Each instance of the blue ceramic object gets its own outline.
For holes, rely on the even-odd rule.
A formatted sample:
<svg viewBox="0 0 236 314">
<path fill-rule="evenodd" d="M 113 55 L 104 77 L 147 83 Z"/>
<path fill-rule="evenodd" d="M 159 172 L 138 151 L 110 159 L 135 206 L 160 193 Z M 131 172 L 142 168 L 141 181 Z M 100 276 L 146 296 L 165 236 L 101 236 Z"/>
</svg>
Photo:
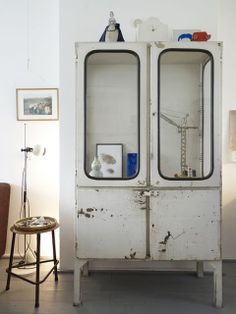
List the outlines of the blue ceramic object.
<svg viewBox="0 0 236 314">
<path fill-rule="evenodd" d="M 138 162 L 138 154 L 136 153 L 128 153 L 127 156 L 127 177 L 134 177 L 136 175 Z"/>
<path fill-rule="evenodd" d="M 178 41 L 184 40 L 185 39 L 189 39 L 187 40 L 192 41 L 192 34 L 188 33 L 184 33 L 186 34 L 182 34 L 178 37 Z"/>
</svg>

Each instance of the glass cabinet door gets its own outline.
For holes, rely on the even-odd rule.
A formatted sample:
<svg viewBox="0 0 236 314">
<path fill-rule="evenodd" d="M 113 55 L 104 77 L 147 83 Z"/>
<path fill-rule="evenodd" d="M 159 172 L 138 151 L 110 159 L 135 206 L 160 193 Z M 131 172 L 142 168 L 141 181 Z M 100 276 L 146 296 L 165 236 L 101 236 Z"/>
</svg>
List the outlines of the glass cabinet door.
<svg viewBox="0 0 236 314">
<path fill-rule="evenodd" d="M 97 186 L 106 187 L 145 186 L 147 181 L 147 111 L 148 79 L 147 75 L 148 47 L 146 43 L 79 43 L 75 43 L 76 59 L 76 137 L 76 158 L 78 186 L 84 187 Z"/>
<path fill-rule="evenodd" d="M 220 43 L 210 42 L 205 43 L 193 42 L 171 42 L 169 43 L 152 43 L 151 48 L 151 112 L 150 116 L 151 122 L 151 159 L 150 163 L 151 173 L 151 185 L 158 187 L 194 187 L 219 186 L 221 181 L 220 171 L 221 167 L 221 82 L 221 59 L 222 47 Z"/>
<path fill-rule="evenodd" d="M 203 180 L 208 178 L 212 175 L 213 169 L 213 58 L 210 52 L 205 50 L 167 49 L 162 52 L 159 56 L 158 63 L 158 84 L 159 88 L 158 105 L 158 158 L 158 172 L 161 177 L 168 180 Z"/>
<path fill-rule="evenodd" d="M 127 50 L 94 50 L 87 54 L 85 59 L 84 96 L 85 130 L 84 155 L 84 169 L 86 176 L 93 180 L 128 180 L 136 177 L 139 171 L 140 139 L 140 64 L 138 55 L 134 52 Z"/>
</svg>

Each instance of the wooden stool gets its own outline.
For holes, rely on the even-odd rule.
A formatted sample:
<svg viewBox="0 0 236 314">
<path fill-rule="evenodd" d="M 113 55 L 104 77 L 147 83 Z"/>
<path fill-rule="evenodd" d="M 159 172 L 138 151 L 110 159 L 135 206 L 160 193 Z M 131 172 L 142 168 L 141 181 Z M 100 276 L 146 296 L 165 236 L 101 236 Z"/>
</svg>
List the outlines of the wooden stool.
<svg viewBox="0 0 236 314">
<path fill-rule="evenodd" d="M 13 225 L 10 229 L 12 233 L 12 239 L 11 250 L 10 254 L 9 267 L 5 270 L 8 274 L 6 288 L 8 291 L 10 287 L 11 274 L 12 275 L 25 281 L 35 285 L 35 307 L 39 307 L 39 285 L 45 281 L 54 269 L 55 281 L 59 280 L 58 278 L 57 266 L 59 262 L 56 257 L 55 237 L 54 230 L 60 226 L 55 219 L 50 217 L 44 217 L 46 224 L 41 226 L 30 226 L 30 224 L 34 219 L 38 219 L 40 217 L 28 217 L 30 218 L 20 220 Z M 27 236 L 25 235 L 36 235 L 37 237 L 36 257 L 36 261 L 31 263 L 25 263 L 22 265 L 13 265 L 14 251 L 16 234 Z M 45 260 L 40 260 L 40 249 L 41 233 L 45 233 L 51 231 L 52 237 L 53 259 Z M 17 268 L 27 266 L 32 266 L 36 264 L 36 276 L 35 281 L 30 280 L 21 275 L 17 274 L 12 271 L 13 268 Z M 48 262 L 53 262 L 53 266 L 50 270 L 42 280 L 40 280 L 40 264 Z"/>
</svg>

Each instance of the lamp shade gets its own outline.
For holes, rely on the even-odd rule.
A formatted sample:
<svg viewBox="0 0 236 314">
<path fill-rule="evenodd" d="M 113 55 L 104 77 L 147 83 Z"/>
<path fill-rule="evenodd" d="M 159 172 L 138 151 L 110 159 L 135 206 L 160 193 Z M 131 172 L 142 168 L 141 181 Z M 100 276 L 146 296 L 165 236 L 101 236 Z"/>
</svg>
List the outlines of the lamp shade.
<svg viewBox="0 0 236 314">
<path fill-rule="evenodd" d="M 46 148 L 39 144 L 36 144 L 33 148 L 32 152 L 34 155 L 39 157 L 45 155 L 46 151 Z"/>
</svg>

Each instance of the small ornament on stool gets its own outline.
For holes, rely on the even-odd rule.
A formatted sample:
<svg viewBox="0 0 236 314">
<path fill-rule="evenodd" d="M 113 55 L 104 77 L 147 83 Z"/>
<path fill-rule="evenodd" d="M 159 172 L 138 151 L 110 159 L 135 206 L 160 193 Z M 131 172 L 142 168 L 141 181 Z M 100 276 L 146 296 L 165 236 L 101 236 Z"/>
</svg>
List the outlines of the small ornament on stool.
<svg viewBox="0 0 236 314">
<path fill-rule="evenodd" d="M 110 15 L 110 16 L 108 24 L 105 29 L 99 41 L 102 42 L 111 42 L 124 41 L 124 39 L 122 33 L 120 29 L 120 24 L 118 23 L 116 23 L 116 21 L 114 17 L 114 14 L 111 10 Z"/>
</svg>

